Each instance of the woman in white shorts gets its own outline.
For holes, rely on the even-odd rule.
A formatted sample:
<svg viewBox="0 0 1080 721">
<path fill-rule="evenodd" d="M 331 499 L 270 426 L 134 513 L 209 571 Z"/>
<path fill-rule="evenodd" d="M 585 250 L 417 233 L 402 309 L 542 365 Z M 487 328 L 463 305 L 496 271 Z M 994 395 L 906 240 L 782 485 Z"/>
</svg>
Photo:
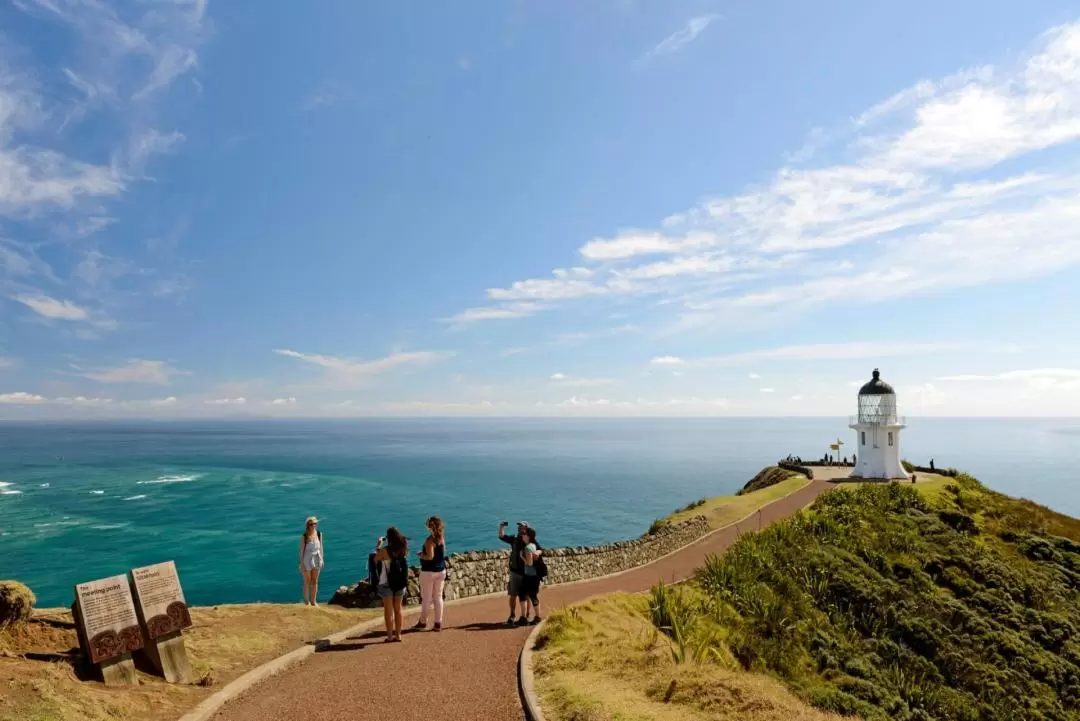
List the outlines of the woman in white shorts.
<svg viewBox="0 0 1080 721">
<path fill-rule="evenodd" d="M 300 546 L 300 569 L 304 582 L 304 601 L 305 605 L 317 606 L 318 580 L 322 568 L 325 562 L 325 549 L 323 535 L 318 529 L 318 519 L 313 516 L 306 519 L 305 530 L 302 536 Z"/>
</svg>

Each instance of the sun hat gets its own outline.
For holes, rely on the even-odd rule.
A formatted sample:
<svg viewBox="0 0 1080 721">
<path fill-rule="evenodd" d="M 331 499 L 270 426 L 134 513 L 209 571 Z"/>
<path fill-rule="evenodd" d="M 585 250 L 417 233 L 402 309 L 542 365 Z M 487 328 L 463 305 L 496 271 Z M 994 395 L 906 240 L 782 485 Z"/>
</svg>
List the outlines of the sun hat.
<svg viewBox="0 0 1080 721">
<path fill-rule="evenodd" d="M 319 519 L 315 516 L 309 516 L 306 520 L 306 524 L 314 523 L 317 524 Z"/>
</svg>

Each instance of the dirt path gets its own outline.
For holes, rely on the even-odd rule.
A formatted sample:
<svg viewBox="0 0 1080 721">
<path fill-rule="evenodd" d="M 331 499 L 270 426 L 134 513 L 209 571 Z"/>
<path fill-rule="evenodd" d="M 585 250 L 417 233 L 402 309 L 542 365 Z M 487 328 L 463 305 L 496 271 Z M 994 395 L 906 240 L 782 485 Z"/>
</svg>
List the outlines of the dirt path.
<svg viewBox="0 0 1080 721">
<path fill-rule="evenodd" d="M 349 640 L 314 655 L 311 659 L 230 702 L 214 717 L 214 721 L 345 721 L 350 719 L 380 721 L 524 721 L 517 688 L 516 662 L 530 628 L 508 628 L 504 624 L 508 611 L 506 598 L 486 598 L 447 608 L 444 631 L 407 633 L 402 644 L 382 644 L 382 634 Z M 817 480 L 742 522 L 728 526 L 660 561 L 610 578 L 546 588 L 540 593 L 544 612 L 603 592 L 647 590 L 659 580 L 672 581 L 688 578 L 708 554 L 723 552 L 742 534 L 794 514 L 834 485 Z M 406 616 L 406 626 L 415 621 L 415 612 Z"/>
</svg>

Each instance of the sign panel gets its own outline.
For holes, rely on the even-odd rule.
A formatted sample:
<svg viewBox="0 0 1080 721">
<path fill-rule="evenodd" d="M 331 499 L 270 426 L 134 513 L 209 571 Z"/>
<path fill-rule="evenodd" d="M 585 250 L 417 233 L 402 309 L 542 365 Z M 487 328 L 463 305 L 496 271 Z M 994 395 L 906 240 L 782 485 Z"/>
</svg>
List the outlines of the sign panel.
<svg viewBox="0 0 1080 721">
<path fill-rule="evenodd" d="M 192 623 L 175 565 L 173 560 L 131 570 L 132 583 L 135 590 L 135 596 L 147 629 L 148 636 L 153 639 L 190 627 Z"/>
<path fill-rule="evenodd" d="M 89 648 L 85 649 L 89 655 L 92 662 L 96 664 L 142 648 L 143 644 L 140 628 L 127 578 L 123 574 L 112 577 L 80 584 L 75 587 L 78 610 Z"/>
</svg>

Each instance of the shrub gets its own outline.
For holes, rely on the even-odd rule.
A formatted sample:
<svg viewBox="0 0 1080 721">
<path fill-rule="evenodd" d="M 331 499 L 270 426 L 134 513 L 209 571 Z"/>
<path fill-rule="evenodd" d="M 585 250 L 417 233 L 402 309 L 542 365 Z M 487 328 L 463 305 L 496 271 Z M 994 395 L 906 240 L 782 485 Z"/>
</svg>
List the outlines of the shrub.
<svg viewBox="0 0 1080 721">
<path fill-rule="evenodd" d="M 10 580 L 0 580 L 0 628 L 29 620 L 36 597 L 28 587 L 18 581 Z"/>
<path fill-rule="evenodd" d="M 823 709 L 874 719 L 968 721 L 1031 719 L 1074 721 L 1080 718 L 1080 523 L 1025 501 L 1016 501 L 986 489 L 971 477 L 958 472 L 944 494 L 929 501 L 908 484 L 866 486 L 823 494 L 810 509 L 758 533 L 745 535 L 723 556 L 709 556 L 694 581 L 707 600 L 697 603 L 698 615 L 715 618 L 720 608 L 731 652 L 745 668 L 775 673 L 806 701 Z M 677 615 L 668 603 L 667 617 Z"/>
<path fill-rule="evenodd" d="M 654 535 L 662 530 L 671 526 L 670 521 L 665 518 L 663 519 L 655 519 L 651 524 L 647 532 L 647 535 Z"/>
</svg>

